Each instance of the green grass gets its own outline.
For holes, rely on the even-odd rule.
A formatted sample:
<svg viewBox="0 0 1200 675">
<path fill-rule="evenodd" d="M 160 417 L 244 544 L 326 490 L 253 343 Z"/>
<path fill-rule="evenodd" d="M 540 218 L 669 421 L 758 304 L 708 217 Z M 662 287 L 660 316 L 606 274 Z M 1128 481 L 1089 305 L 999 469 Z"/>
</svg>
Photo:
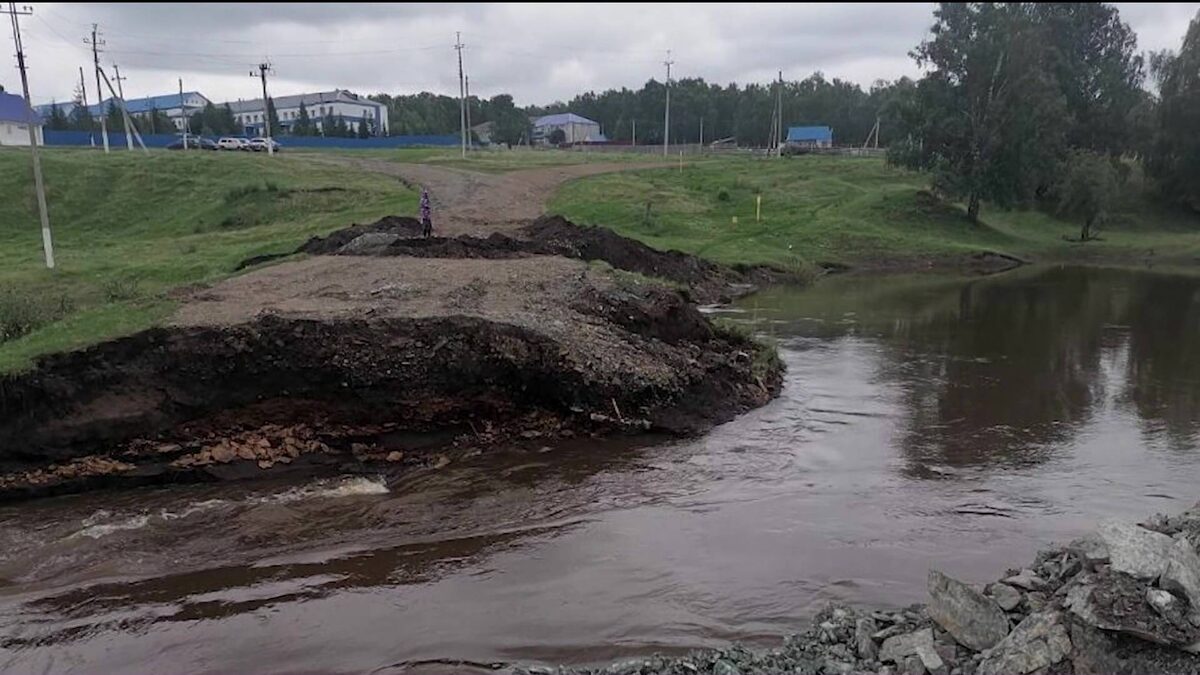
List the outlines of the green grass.
<svg viewBox="0 0 1200 675">
<path fill-rule="evenodd" d="M 463 159 L 459 148 L 401 148 L 397 149 L 364 149 L 360 150 L 332 149 L 314 151 L 320 154 L 372 159 L 402 163 L 421 163 L 491 173 L 503 173 L 517 170 L 599 163 L 651 164 L 663 161 L 661 155 L 623 152 L 598 152 L 519 148 L 508 150 L 474 149 Z M 309 153 L 312 149 L 297 149 L 295 153 Z"/>
<path fill-rule="evenodd" d="M 393 178 L 284 156 L 274 158 L 238 153 L 115 153 L 107 155 L 91 150 L 50 149 L 42 154 L 58 268 L 45 270 L 28 153 L 14 148 L 0 151 L 0 259 L 0 294 L 10 292 L 44 305 L 66 300 L 70 309 L 64 316 L 48 315 L 42 325 L 22 337 L 0 342 L 0 373 L 25 367 L 39 354 L 78 347 L 154 325 L 169 316 L 174 306 L 168 291 L 182 286 L 210 282 L 232 274 L 237 263 L 250 256 L 291 251 L 310 236 L 390 214 L 415 212 L 416 195 Z"/>
<path fill-rule="evenodd" d="M 1178 262 L 1188 262 L 1200 254 L 1200 218 L 1154 204 L 1134 177 L 1109 222 L 1100 233 L 1104 240 L 1078 244 L 1062 238 L 1078 236 L 1078 225 L 1035 211 L 1007 211 L 985 207 L 981 225 L 969 224 L 960 206 L 940 202 L 926 193 L 927 176 L 890 167 L 877 159 L 809 156 L 781 160 L 765 158 L 726 158 L 702 160 L 677 168 L 607 174 L 576 180 L 564 186 L 551 201 L 550 210 L 580 223 L 606 226 L 658 248 L 682 250 L 725 263 L 768 263 L 790 269 L 805 269 L 822 262 L 885 265 L 986 250 L 1041 260 L 1092 259 L 1100 261 L 1141 260 L 1149 250 Z M 762 194 L 761 220 L 755 220 L 755 201 Z"/>
</svg>

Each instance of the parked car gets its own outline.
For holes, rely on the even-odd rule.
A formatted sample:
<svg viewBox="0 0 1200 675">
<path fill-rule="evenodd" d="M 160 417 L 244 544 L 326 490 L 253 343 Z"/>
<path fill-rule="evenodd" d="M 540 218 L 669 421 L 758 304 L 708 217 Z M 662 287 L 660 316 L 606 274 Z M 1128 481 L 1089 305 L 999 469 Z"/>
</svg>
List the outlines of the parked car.
<svg viewBox="0 0 1200 675">
<path fill-rule="evenodd" d="M 187 139 L 187 149 L 217 150 L 219 145 L 211 140 L 203 137 L 189 136 Z M 184 141 L 182 137 L 165 147 L 167 150 L 179 150 L 184 149 Z"/>
<path fill-rule="evenodd" d="M 236 150 L 247 151 L 251 150 L 250 143 L 248 139 L 236 137 L 223 137 L 217 141 L 218 148 L 222 150 Z"/>
<path fill-rule="evenodd" d="M 254 151 L 266 151 L 268 148 L 268 139 L 259 137 L 249 140 L 250 149 Z M 269 142 L 274 152 L 278 152 L 281 151 L 282 147 L 278 142 L 271 138 Z"/>
</svg>

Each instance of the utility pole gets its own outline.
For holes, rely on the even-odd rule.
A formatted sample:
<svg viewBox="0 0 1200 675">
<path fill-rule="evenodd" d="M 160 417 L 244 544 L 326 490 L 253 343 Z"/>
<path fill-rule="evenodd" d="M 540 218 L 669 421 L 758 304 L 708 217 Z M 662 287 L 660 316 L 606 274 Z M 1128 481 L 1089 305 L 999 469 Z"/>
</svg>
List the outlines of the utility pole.
<svg viewBox="0 0 1200 675">
<path fill-rule="evenodd" d="M 101 133 L 103 141 L 103 146 L 106 154 L 110 151 L 106 120 L 106 110 L 104 109 L 99 65 L 98 60 L 99 46 L 106 44 L 103 40 L 98 39 L 98 25 L 93 22 L 90 42 L 85 36 L 84 43 L 89 44 L 92 48 L 96 81 L 96 88 L 101 124 Z"/>
<path fill-rule="evenodd" d="M 778 158 L 782 155 L 783 139 L 783 131 L 784 125 L 782 115 L 782 102 L 783 84 L 782 71 L 779 71 L 777 91 L 777 99 L 776 116 L 778 127 L 775 139 L 776 145 L 776 154 Z"/>
<path fill-rule="evenodd" d="M 470 99 L 469 76 L 464 76 L 466 99 L 466 126 L 468 141 L 468 145 L 472 145 L 471 134 L 472 127 L 471 116 Z"/>
<path fill-rule="evenodd" d="M 28 130 L 33 172 L 41 225 L 45 263 L 48 269 L 53 269 L 55 265 L 51 232 L 40 160 L 37 133 L 38 122 L 32 109 L 20 30 L 18 16 L 32 14 L 32 8 L 24 5 L 19 11 L 14 2 L 9 2 L 6 13 L 10 15 L 18 65 L 20 72 L 24 98 L 23 112 Z"/>
<path fill-rule="evenodd" d="M 274 152 L 271 134 L 270 111 L 268 102 L 267 83 L 267 73 L 271 71 L 271 64 L 268 62 L 262 62 L 257 67 L 259 76 L 261 80 L 263 96 L 264 114 L 263 113 L 265 136 L 267 143 L 268 155 L 273 156 Z M 252 77 L 256 75 L 252 70 L 250 74 Z"/>
<path fill-rule="evenodd" d="M 182 150 L 186 152 L 188 148 L 188 144 L 190 127 L 190 122 L 186 112 L 183 89 L 182 78 L 179 78 L 179 96 L 180 110 L 183 121 L 182 132 L 183 130 L 183 139 Z"/>
<path fill-rule="evenodd" d="M 671 80 L 670 69 L 674 62 L 671 58 L 671 50 L 667 49 L 667 57 L 663 64 L 666 66 L 666 98 L 664 118 L 663 153 L 664 157 L 669 156 L 669 134 L 670 112 L 670 86 Z"/>
<path fill-rule="evenodd" d="M 461 33 L 456 31 L 456 41 L 455 48 L 458 54 L 458 67 L 460 90 L 460 126 L 462 157 L 466 159 L 467 143 L 465 96 L 465 87 L 462 54 L 462 50 L 464 46 L 461 42 Z"/>
<path fill-rule="evenodd" d="M 80 82 L 80 92 L 83 105 L 83 111 L 88 123 L 89 137 L 91 147 L 95 148 L 94 120 L 90 114 L 90 109 L 87 102 L 86 89 L 86 80 L 84 76 L 83 67 L 79 66 Z"/>
<path fill-rule="evenodd" d="M 637 144 L 636 129 L 636 118 L 632 118 L 632 145 L 636 148 Z"/>
<path fill-rule="evenodd" d="M 119 67 L 116 63 L 113 64 L 114 72 L 114 79 L 117 83 L 118 95 L 121 101 L 123 111 L 125 107 L 125 101 L 123 91 L 122 81 L 128 78 L 120 76 Z M 127 149 L 133 151 L 133 141 L 128 116 L 126 113 L 123 117 L 125 123 L 124 130 L 127 143 Z"/>
<path fill-rule="evenodd" d="M 700 117 L 699 134 L 699 140 L 700 150 L 703 151 L 704 137 L 704 120 L 703 116 Z"/>
</svg>

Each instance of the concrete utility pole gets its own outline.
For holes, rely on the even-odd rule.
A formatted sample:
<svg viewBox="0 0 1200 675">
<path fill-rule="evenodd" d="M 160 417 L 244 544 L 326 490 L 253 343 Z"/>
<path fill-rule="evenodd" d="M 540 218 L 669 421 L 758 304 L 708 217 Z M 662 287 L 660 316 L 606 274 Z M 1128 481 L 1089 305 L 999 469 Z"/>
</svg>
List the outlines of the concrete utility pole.
<svg viewBox="0 0 1200 675">
<path fill-rule="evenodd" d="M 472 141 L 471 137 L 472 129 L 470 99 L 469 76 L 464 76 L 466 100 L 466 125 L 468 145 L 472 145 Z"/>
<path fill-rule="evenodd" d="M 190 127 L 190 123 L 186 111 L 183 89 L 182 78 L 179 78 L 179 96 L 180 110 L 183 121 L 182 129 L 183 135 L 183 139 L 182 150 L 186 152 L 188 145 Z"/>
<path fill-rule="evenodd" d="M 80 80 L 80 92 L 84 113 L 88 121 L 89 138 L 91 147 L 95 148 L 94 120 L 91 116 L 89 110 L 86 93 L 86 80 L 84 76 L 83 67 L 79 66 Z"/>
<path fill-rule="evenodd" d="M 700 117 L 699 132 L 699 140 L 700 150 L 703 151 L 704 137 L 704 120 L 703 116 Z"/>
<path fill-rule="evenodd" d="M 25 114 L 29 136 L 33 172 L 41 226 L 45 263 L 48 269 L 53 269 L 55 265 L 52 240 L 43 177 L 41 169 L 37 133 L 37 120 L 32 108 L 18 16 L 32 14 L 32 8 L 25 6 L 18 10 L 14 2 L 9 2 L 6 13 L 10 15 L 17 60 L 23 89 Z"/>
<path fill-rule="evenodd" d="M 270 116 L 270 111 L 268 103 L 267 82 L 267 73 L 271 71 L 271 65 L 268 61 L 258 64 L 258 75 L 261 79 L 264 105 L 264 115 L 263 113 L 265 136 L 267 143 L 268 155 L 272 157 L 274 153 L 271 133 Z M 255 77 L 255 73 L 251 71 L 250 75 Z"/>
<path fill-rule="evenodd" d="M 467 149 L 466 111 L 465 106 L 465 86 L 463 66 L 462 51 L 464 46 L 461 42 L 461 33 L 456 31 L 456 43 L 454 47 L 458 54 L 458 67 L 460 90 L 460 125 L 462 156 L 465 160 Z"/>
<path fill-rule="evenodd" d="M 779 71 L 779 75 L 777 93 L 777 100 L 776 117 L 778 121 L 778 132 L 776 138 L 776 156 L 781 158 L 784 139 L 784 135 L 783 131 L 784 125 L 782 117 L 782 102 L 783 84 L 782 71 Z"/>
<path fill-rule="evenodd" d="M 130 116 L 124 100 L 102 69 L 101 74 L 107 87 L 113 99 L 119 101 L 119 109 L 122 115 L 122 119 L 128 139 L 129 150 L 133 151 L 132 142 L 135 138 L 141 147 L 148 155 L 148 151 Z"/>
<path fill-rule="evenodd" d="M 122 109 L 125 110 L 125 101 L 123 91 L 122 81 L 128 78 L 120 76 L 119 67 L 116 63 L 113 64 L 114 72 L 114 76 L 112 79 L 116 81 L 118 93 L 121 103 Z M 130 127 L 130 122 L 126 113 L 123 117 L 124 125 L 124 130 L 127 143 L 127 149 L 133 151 L 133 144 L 132 135 Z"/>
<path fill-rule="evenodd" d="M 103 145 L 106 154 L 110 151 L 106 120 L 106 111 L 103 105 L 103 101 L 100 71 L 98 60 L 99 47 L 106 43 L 102 40 L 98 39 L 98 25 L 93 22 L 90 42 L 85 36 L 84 43 L 90 45 L 92 49 L 96 81 L 96 89 L 100 116 Z"/>
<path fill-rule="evenodd" d="M 636 117 L 632 121 L 632 144 L 635 148 L 637 146 L 636 125 Z"/>
<path fill-rule="evenodd" d="M 671 50 L 667 49 L 667 57 L 663 64 L 666 66 L 666 98 L 664 118 L 663 153 L 664 157 L 667 157 L 669 153 L 669 134 L 670 112 L 670 86 L 671 80 L 670 69 L 674 62 L 671 58 Z"/>
</svg>

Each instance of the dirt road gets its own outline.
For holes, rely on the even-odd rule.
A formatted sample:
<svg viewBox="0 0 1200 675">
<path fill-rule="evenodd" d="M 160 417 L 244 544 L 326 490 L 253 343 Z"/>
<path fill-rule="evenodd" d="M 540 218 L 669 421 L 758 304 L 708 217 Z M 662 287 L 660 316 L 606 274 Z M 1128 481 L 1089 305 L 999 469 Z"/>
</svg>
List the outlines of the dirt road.
<svg viewBox="0 0 1200 675">
<path fill-rule="evenodd" d="M 500 174 L 490 174 L 422 164 L 410 164 L 368 159 L 315 156 L 314 161 L 328 162 L 393 176 L 414 186 L 427 188 L 431 196 L 435 234 L 442 236 L 455 236 L 463 234 L 482 236 L 495 232 L 510 234 L 544 213 L 546 202 L 560 185 L 575 178 L 618 171 L 657 168 L 658 164 L 597 163 L 521 170 Z"/>
</svg>

